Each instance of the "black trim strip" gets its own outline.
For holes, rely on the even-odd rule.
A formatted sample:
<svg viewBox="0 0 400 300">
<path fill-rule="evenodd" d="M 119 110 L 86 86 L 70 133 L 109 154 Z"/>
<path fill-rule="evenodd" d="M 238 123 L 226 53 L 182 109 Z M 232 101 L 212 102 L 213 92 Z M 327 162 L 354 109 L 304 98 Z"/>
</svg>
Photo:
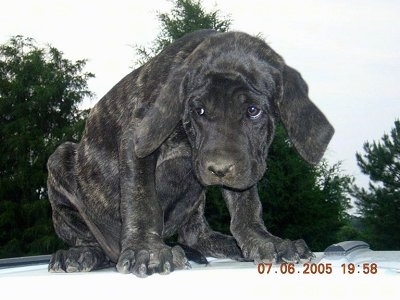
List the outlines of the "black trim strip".
<svg viewBox="0 0 400 300">
<path fill-rule="evenodd" d="M 10 258 L 0 259 L 0 269 L 15 267 L 28 266 L 32 265 L 47 264 L 49 263 L 51 256 L 52 255 L 38 255 L 40 256 L 36 256 L 20 257 Z"/>
</svg>

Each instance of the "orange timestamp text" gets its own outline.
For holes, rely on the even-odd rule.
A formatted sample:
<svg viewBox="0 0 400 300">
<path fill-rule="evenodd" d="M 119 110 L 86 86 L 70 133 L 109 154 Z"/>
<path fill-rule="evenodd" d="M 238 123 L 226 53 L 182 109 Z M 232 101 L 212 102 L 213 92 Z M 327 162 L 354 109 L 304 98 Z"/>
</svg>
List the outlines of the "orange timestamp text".
<svg viewBox="0 0 400 300">
<path fill-rule="evenodd" d="M 259 274 L 304 274 L 308 275 L 319 274 L 332 274 L 338 270 L 340 270 L 341 274 L 378 274 L 378 265 L 375 263 L 365 263 L 361 264 L 347 263 L 340 264 L 340 268 L 334 268 L 331 263 L 306 263 L 302 264 L 286 263 L 282 263 L 278 265 L 271 263 L 257 263 L 257 270 Z"/>
</svg>

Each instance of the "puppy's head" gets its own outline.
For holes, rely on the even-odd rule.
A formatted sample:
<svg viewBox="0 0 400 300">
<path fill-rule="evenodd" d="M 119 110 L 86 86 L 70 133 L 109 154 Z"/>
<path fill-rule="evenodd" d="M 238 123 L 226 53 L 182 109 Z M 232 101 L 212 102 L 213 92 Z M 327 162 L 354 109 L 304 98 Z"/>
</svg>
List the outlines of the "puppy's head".
<svg viewBox="0 0 400 300">
<path fill-rule="evenodd" d="M 265 161 L 268 147 L 272 141 L 275 125 L 276 109 L 273 100 L 278 89 L 271 73 L 256 74 L 260 71 L 254 68 L 251 73 L 254 78 L 264 77 L 268 84 L 250 80 L 249 76 L 236 69 L 234 64 L 228 60 L 223 68 L 214 69 L 212 65 L 200 74 L 195 74 L 196 78 L 188 81 L 187 90 L 187 97 L 183 119 L 184 126 L 192 146 L 193 156 L 193 165 L 196 173 L 201 182 L 206 185 L 222 185 L 237 189 L 245 189 L 255 184 L 262 177 L 266 167 Z"/>
<path fill-rule="evenodd" d="M 317 163 L 322 156 L 333 133 L 333 128 L 315 105 L 308 98 L 308 87 L 297 71 L 287 66 L 281 57 L 277 54 L 262 41 L 243 33 L 224 33 L 207 38 L 189 55 L 180 69 L 175 71 L 168 86 L 169 91 L 162 94 L 139 125 L 135 143 L 135 151 L 139 157 L 148 155 L 153 151 L 166 139 L 178 122 L 182 121 L 193 150 L 193 166 L 200 181 L 205 185 L 221 185 L 240 190 L 248 188 L 261 179 L 266 167 L 265 161 L 268 148 L 272 141 L 277 118 L 280 118 L 297 150 L 304 159 L 311 163 Z"/>
</svg>

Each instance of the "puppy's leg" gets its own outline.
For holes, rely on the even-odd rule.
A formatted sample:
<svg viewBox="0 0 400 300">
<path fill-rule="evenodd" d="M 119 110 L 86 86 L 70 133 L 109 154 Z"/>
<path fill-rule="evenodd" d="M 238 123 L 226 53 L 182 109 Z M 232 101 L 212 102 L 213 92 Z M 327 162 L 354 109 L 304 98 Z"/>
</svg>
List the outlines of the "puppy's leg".
<svg viewBox="0 0 400 300">
<path fill-rule="evenodd" d="M 179 244 L 184 246 L 186 255 L 195 261 L 202 263 L 206 263 L 205 255 L 217 257 L 224 257 L 239 258 L 241 255 L 240 250 L 232 236 L 228 236 L 214 231 L 210 228 L 204 216 L 205 197 L 204 188 L 198 180 L 193 170 L 192 158 L 190 156 L 191 150 L 189 144 L 186 149 L 182 143 L 177 146 L 170 141 L 171 148 L 162 148 L 162 153 L 160 156 L 160 162 L 157 166 L 156 173 L 156 184 L 157 194 L 163 208 L 165 225 L 164 228 L 164 237 L 168 237 L 176 233 L 179 235 Z M 176 153 L 187 154 L 178 157 Z"/>
<path fill-rule="evenodd" d="M 122 273 L 132 273 L 140 277 L 144 277 L 151 274 L 156 273 L 166 274 L 175 269 L 185 268 L 188 263 L 183 251 L 180 247 L 168 247 L 163 240 L 163 230 L 164 224 L 163 211 L 156 193 L 155 182 L 155 168 L 156 162 L 155 153 L 143 158 L 136 157 L 134 153 L 134 148 L 132 139 L 133 133 L 126 131 L 126 137 L 122 139 L 122 144 L 120 148 L 120 174 L 121 200 L 120 207 L 122 223 L 121 226 L 121 251 L 117 265 L 117 270 Z"/>
<path fill-rule="evenodd" d="M 245 258 L 259 262 L 283 261 L 288 262 L 298 262 L 302 259 L 310 259 L 314 256 L 303 240 L 292 241 L 277 237 L 268 232 L 261 217 L 262 213 L 262 208 L 258 194 L 257 187 L 254 186 L 248 190 L 239 192 L 227 189 L 222 189 L 223 195 L 229 209 L 231 216 L 231 231 L 243 253 Z"/>
<path fill-rule="evenodd" d="M 179 231 L 179 242 L 187 245 L 201 252 L 203 255 L 220 258 L 229 258 L 237 260 L 243 260 L 242 253 L 235 240 L 232 236 L 226 235 L 212 230 L 209 225 L 204 216 L 205 198 L 205 193 L 202 192 L 199 199 L 198 209 L 193 214 L 190 218 Z"/>
<path fill-rule="evenodd" d="M 52 257 L 49 266 L 49 271 L 54 272 L 65 272 L 88 271 L 103 267 L 108 266 L 109 261 L 89 229 L 77 208 L 72 204 L 78 201 L 76 194 L 76 183 L 74 175 L 76 147 L 75 143 L 65 143 L 59 147 L 49 159 L 48 164 L 48 193 L 53 212 L 53 222 L 55 231 L 59 237 L 72 247 L 68 250 L 58 250 Z"/>
</svg>

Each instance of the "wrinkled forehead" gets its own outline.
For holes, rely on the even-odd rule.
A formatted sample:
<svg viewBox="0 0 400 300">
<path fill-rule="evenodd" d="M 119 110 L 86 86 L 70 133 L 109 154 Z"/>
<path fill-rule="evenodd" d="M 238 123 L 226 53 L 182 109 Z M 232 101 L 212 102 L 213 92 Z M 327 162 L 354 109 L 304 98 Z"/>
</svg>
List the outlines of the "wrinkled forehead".
<svg viewBox="0 0 400 300">
<path fill-rule="evenodd" d="M 258 96 L 262 98 L 263 92 L 260 87 L 255 86 L 257 85 L 252 84 L 245 78 L 241 76 L 235 76 L 231 74 L 212 74 L 207 78 L 205 88 L 206 89 L 205 94 L 206 98 L 210 99 L 214 98 L 221 99 L 237 99 L 236 102 L 242 103 L 246 101 L 246 98 L 251 97 Z"/>
<path fill-rule="evenodd" d="M 225 97 L 231 97 L 238 94 L 243 93 L 250 93 L 263 94 L 253 85 L 249 84 L 249 82 L 243 77 L 233 73 L 208 73 L 207 75 L 203 76 L 190 86 L 189 94 L 192 98 L 196 98 L 200 97 L 204 98 Z"/>
<path fill-rule="evenodd" d="M 211 57 L 208 61 L 204 61 L 201 65 L 194 66 L 191 73 L 188 88 L 189 91 L 203 91 L 203 93 L 212 89 L 222 88 L 228 91 L 241 89 L 241 90 L 265 96 L 269 98 L 275 93 L 280 79 L 280 72 L 275 68 L 264 61 L 260 61 L 258 58 L 251 55 L 243 55 L 243 53 L 234 52 L 223 53 L 215 57 Z"/>
<path fill-rule="evenodd" d="M 240 72 L 234 72 L 231 70 L 228 72 L 222 72 L 214 71 L 208 72 L 202 76 L 199 76 L 192 84 L 188 92 L 190 98 L 197 98 L 202 97 L 204 101 L 214 101 L 217 99 L 236 99 L 235 103 L 239 102 L 243 103 L 250 98 L 258 98 L 256 99 L 267 101 L 267 99 L 271 99 L 273 94 L 275 93 L 276 85 L 271 75 L 267 73 L 263 74 L 258 74 L 260 77 L 248 77 Z"/>
</svg>

